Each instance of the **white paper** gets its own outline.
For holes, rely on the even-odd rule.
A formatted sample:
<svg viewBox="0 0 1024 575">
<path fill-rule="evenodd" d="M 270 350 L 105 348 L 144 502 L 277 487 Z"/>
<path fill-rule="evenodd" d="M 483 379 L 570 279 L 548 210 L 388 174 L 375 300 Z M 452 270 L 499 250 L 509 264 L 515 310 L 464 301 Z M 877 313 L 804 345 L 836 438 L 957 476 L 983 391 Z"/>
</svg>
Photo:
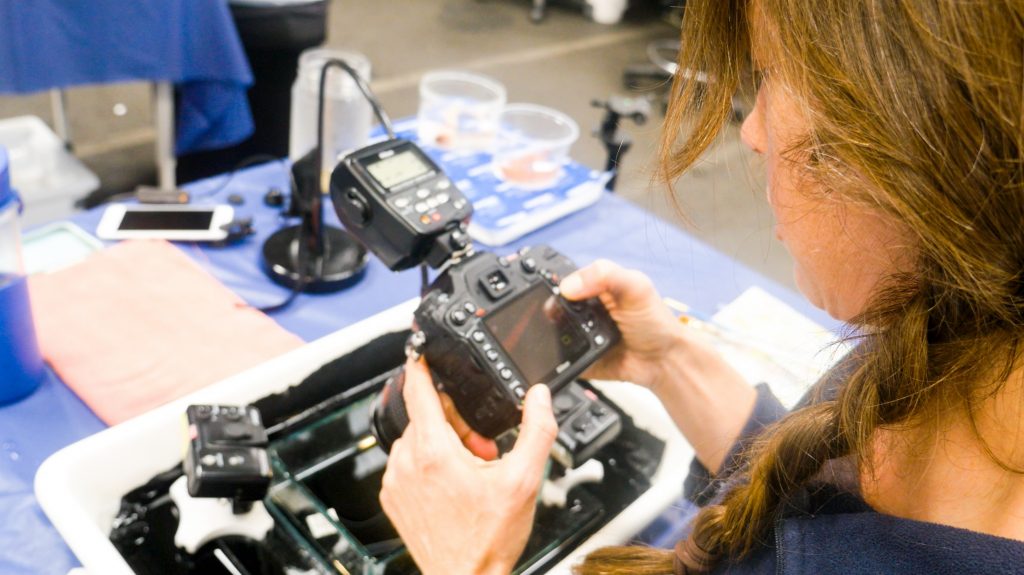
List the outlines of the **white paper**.
<svg viewBox="0 0 1024 575">
<path fill-rule="evenodd" d="M 755 286 L 748 289 L 712 317 L 713 328 L 718 328 L 715 343 L 726 359 L 752 384 L 766 383 L 785 406 L 792 407 L 823 374 L 849 351 L 850 344 L 841 340 L 837 334 L 819 325 L 761 288 Z"/>
</svg>

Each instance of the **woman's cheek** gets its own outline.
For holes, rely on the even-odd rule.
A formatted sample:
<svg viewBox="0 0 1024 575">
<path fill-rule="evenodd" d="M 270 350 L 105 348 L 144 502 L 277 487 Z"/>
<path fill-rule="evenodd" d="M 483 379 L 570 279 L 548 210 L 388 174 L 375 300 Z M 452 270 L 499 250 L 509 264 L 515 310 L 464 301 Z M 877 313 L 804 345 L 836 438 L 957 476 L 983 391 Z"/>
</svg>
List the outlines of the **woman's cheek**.
<svg viewBox="0 0 1024 575">
<path fill-rule="evenodd" d="M 799 261 L 794 260 L 794 277 L 795 283 L 798 289 L 811 304 L 820 309 L 824 309 L 824 303 L 820 288 L 815 279 Z"/>
</svg>

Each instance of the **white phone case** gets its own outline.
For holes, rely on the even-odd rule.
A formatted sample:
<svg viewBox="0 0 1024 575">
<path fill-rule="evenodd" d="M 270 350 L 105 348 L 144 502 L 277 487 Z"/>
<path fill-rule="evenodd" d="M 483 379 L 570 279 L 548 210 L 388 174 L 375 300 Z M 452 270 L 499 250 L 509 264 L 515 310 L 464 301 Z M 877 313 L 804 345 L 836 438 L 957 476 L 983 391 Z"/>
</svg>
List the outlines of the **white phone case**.
<svg viewBox="0 0 1024 575">
<path fill-rule="evenodd" d="M 107 240 L 140 239 L 163 239 L 173 241 L 217 241 L 227 238 L 225 226 L 233 220 L 234 212 L 232 207 L 227 205 L 153 205 L 115 204 L 107 207 L 96 229 L 97 237 Z M 164 229 L 127 230 L 118 229 L 127 212 L 195 212 L 197 211 L 213 213 L 209 225 L 204 229 Z"/>
</svg>

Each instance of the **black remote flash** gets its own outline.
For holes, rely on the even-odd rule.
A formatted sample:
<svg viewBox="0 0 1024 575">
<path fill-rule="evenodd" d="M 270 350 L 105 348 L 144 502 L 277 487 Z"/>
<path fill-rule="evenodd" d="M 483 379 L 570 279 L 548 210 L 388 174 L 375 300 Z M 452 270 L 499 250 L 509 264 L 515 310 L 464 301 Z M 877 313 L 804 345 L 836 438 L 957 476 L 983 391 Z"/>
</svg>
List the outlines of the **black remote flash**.
<svg viewBox="0 0 1024 575">
<path fill-rule="evenodd" d="M 266 495 L 272 476 L 270 463 L 266 450 L 268 437 L 258 410 L 251 406 L 189 405 L 186 411 L 186 421 L 189 441 L 184 462 L 184 467 L 189 495 L 193 497 L 218 497 L 233 498 L 240 501 L 257 501 Z"/>
<path fill-rule="evenodd" d="M 425 262 L 437 269 L 453 254 L 469 246 L 464 226 L 472 214 L 472 205 L 438 166 L 412 142 L 402 139 L 390 139 L 363 148 L 345 157 L 335 168 L 331 177 L 330 191 L 335 208 L 342 223 L 392 270 L 404 270 Z"/>
</svg>

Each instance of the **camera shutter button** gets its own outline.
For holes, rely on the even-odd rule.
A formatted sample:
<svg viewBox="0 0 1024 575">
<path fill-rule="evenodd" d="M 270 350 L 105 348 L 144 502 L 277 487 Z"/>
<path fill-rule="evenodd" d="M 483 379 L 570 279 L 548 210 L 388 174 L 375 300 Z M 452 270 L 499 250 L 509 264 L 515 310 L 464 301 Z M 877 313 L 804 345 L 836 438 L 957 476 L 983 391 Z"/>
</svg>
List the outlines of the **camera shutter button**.
<svg viewBox="0 0 1024 575">
<path fill-rule="evenodd" d="M 524 271 L 531 274 L 537 271 L 537 264 L 535 260 L 531 257 L 526 257 L 521 260 L 521 266 Z"/>
</svg>

